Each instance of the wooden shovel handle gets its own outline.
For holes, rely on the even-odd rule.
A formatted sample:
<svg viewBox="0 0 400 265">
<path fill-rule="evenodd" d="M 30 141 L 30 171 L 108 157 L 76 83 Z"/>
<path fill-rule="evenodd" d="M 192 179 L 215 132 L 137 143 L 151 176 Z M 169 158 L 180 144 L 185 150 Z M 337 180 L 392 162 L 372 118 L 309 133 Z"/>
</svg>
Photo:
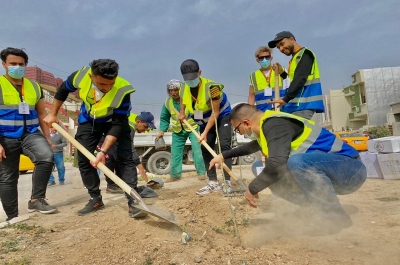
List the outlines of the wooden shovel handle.
<svg viewBox="0 0 400 265">
<path fill-rule="evenodd" d="M 224 163 L 222 163 L 223 169 L 236 181 L 238 181 L 238 179 L 229 167 Z M 198 140 L 200 140 L 201 136 L 199 134 L 189 123 L 185 118 L 183 121 L 188 128 L 194 133 Z M 214 157 L 218 157 L 218 156 L 212 148 L 211 148 L 204 140 L 200 142 L 213 156 Z M 179 113 L 174 107 L 173 111 L 179 116 Z"/>
</svg>

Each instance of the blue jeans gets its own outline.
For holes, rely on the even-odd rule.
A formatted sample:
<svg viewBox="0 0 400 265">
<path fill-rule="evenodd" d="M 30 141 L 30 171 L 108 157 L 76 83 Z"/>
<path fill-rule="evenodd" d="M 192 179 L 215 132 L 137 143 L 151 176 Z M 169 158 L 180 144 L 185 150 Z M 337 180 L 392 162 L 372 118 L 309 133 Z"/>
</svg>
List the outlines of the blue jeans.
<svg viewBox="0 0 400 265">
<path fill-rule="evenodd" d="M 54 154 L 54 162 L 57 169 L 59 182 L 64 182 L 65 180 L 65 173 L 64 158 L 63 153 L 57 153 L 59 154 Z M 51 174 L 50 177 L 49 182 L 51 182 L 55 181 L 53 174 Z"/>
<path fill-rule="evenodd" d="M 310 206 L 332 220 L 339 219 L 344 215 L 347 216 L 340 204 L 337 195 L 342 195 L 349 194 L 359 189 L 365 181 L 367 175 L 366 168 L 360 160 L 341 155 L 322 152 L 318 152 L 299 154 L 289 157 L 287 165 L 289 172 L 284 173 L 284 176 L 277 182 L 269 186 L 273 193 L 295 204 L 302 206 Z"/>
<path fill-rule="evenodd" d="M 46 198 L 46 193 L 47 185 L 53 166 L 53 151 L 42 133 L 39 131 L 31 134 L 27 133 L 20 138 L 16 139 L 0 136 L 0 143 L 5 150 L 6 158 L 3 158 L 0 164 L 0 196 L 4 211 L 9 218 L 18 216 L 18 192 L 17 188 L 19 176 L 19 168 L 20 154 L 23 154 L 29 157 L 35 165 L 35 168 L 32 175 L 32 188 L 31 199 Z"/>
</svg>

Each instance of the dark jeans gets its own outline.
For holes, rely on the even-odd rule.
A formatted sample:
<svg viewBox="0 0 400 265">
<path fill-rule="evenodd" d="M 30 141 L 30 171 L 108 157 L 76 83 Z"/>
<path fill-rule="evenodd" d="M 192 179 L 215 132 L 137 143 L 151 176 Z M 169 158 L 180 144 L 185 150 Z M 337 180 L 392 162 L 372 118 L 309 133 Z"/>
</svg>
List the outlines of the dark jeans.
<svg viewBox="0 0 400 265">
<path fill-rule="evenodd" d="M 46 194 L 47 184 L 49 180 L 53 165 L 53 151 L 42 133 L 40 131 L 30 134 L 26 133 L 21 138 L 16 139 L 0 136 L 0 143 L 4 148 L 6 156 L 0 163 L 0 196 L 4 211 L 5 211 L 8 217 L 14 217 L 18 216 L 18 192 L 17 188 L 19 176 L 19 168 L 20 154 L 23 154 L 29 157 L 35 165 L 35 168 L 32 175 L 32 188 L 31 199 L 45 198 Z"/>
<path fill-rule="evenodd" d="M 137 172 L 132 157 L 132 140 L 130 136 L 130 128 L 128 122 L 126 122 L 120 135 L 117 140 L 118 146 L 117 153 L 116 166 L 120 169 L 121 173 L 120 178 L 132 188 L 137 188 Z M 105 135 L 111 127 L 111 123 L 97 123 L 93 124 L 88 122 L 78 125 L 77 133 L 75 137 L 77 141 L 83 145 L 89 152 L 94 153 L 95 150 L 104 132 Z M 78 152 L 78 162 L 79 168 L 83 182 L 91 197 L 97 197 L 101 195 L 99 187 L 100 185 L 100 179 L 96 169 L 92 167 L 88 159 L 80 152 Z"/>
<path fill-rule="evenodd" d="M 232 129 L 231 123 L 229 121 L 229 116 L 226 116 L 217 120 L 218 134 L 219 134 L 221 149 L 223 151 L 231 150 Z M 207 174 L 210 181 L 216 181 L 217 179 L 216 169 L 214 166 L 210 171 L 208 168 L 210 162 L 213 158 L 212 154 L 203 146 L 201 148 L 205 166 L 207 169 Z M 207 143 L 212 149 L 215 145 L 217 137 L 217 133 L 214 125 L 210 130 L 207 135 Z M 227 166 L 231 169 L 232 167 L 232 160 L 231 158 L 224 161 Z M 224 172 L 225 180 L 231 180 L 229 175 L 225 170 Z M 199 129 L 201 134 L 205 129 L 204 127 Z M 216 150 L 217 154 L 219 150 Z"/>
<path fill-rule="evenodd" d="M 349 194 L 359 189 L 365 181 L 367 173 L 366 168 L 362 162 L 356 159 L 341 155 L 322 152 L 311 152 L 313 153 L 297 154 L 290 157 L 287 164 L 289 171 L 279 181 L 269 186 L 271 192 L 297 205 L 313 207 L 326 217 L 332 220 L 339 219 L 342 215 L 347 215 L 342 208 L 337 195 L 344 195 Z"/>
</svg>

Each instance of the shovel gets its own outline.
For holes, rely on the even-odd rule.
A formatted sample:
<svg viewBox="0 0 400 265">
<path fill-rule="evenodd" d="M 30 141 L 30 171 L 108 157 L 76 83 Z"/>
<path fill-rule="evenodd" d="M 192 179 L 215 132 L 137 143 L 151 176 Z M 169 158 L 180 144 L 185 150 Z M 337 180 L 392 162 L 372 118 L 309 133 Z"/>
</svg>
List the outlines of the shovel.
<svg viewBox="0 0 400 265">
<path fill-rule="evenodd" d="M 240 187 L 240 189 L 244 191 L 247 190 L 247 186 L 239 179 L 236 176 L 230 168 L 224 163 L 222 163 L 223 168 L 235 181 Z M 183 121 L 188 128 L 192 131 L 198 140 L 200 140 L 201 136 L 198 133 L 189 123 L 185 118 Z M 205 141 L 201 141 L 201 143 L 213 156 L 214 157 L 218 157 L 218 156 L 215 152 Z M 173 109 L 178 116 L 179 114 L 179 113 L 175 108 Z"/>
<path fill-rule="evenodd" d="M 176 215 L 166 210 L 160 209 L 151 205 L 147 205 L 145 203 L 137 192 L 116 175 L 101 162 L 97 165 L 100 170 L 117 184 L 122 190 L 128 194 L 138 202 L 138 204 L 135 204 L 134 207 L 143 211 L 149 214 L 157 217 L 169 222 L 177 224 L 178 220 Z M 91 153 L 70 135 L 61 127 L 56 123 L 52 123 L 52 127 L 54 128 L 62 135 L 71 143 L 83 154 L 90 160 L 93 161 L 97 158 Z"/>
</svg>

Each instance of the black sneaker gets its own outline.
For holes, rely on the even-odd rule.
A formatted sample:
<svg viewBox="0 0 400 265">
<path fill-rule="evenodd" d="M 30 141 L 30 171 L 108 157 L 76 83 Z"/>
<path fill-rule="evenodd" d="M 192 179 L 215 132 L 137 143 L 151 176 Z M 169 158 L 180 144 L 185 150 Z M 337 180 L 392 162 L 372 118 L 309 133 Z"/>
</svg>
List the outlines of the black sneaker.
<svg viewBox="0 0 400 265">
<path fill-rule="evenodd" d="M 78 215 L 81 216 L 85 215 L 90 213 L 104 208 L 104 204 L 102 201 L 101 195 L 100 197 L 95 198 L 91 198 L 87 204 L 84 208 L 78 211 Z"/>
<path fill-rule="evenodd" d="M 108 185 L 106 191 L 108 193 L 117 193 L 121 194 L 125 192 L 121 189 L 121 188 L 114 184 L 115 185 Z"/>
<path fill-rule="evenodd" d="M 30 212 L 39 211 L 40 213 L 47 214 L 53 213 L 57 211 L 57 208 L 48 204 L 46 200 L 44 198 L 40 198 L 33 202 L 29 201 L 28 204 L 28 212 Z"/>
<path fill-rule="evenodd" d="M 147 213 L 143 211 L 138 209 L 131 205 L 129 205 L 129 209 L 128 213 L 129 217 L 134 218 L 143 218 L 147 216 L 148 215 Z"/>
<path fill-rule="evenodd" d="M 60 181 L 59 184 L 60 185 L 64 185 L 65 184 L 64 181 Z"/>
<path fill-rule="evenodd" d="M 48 184 L 48 186 L 51 186 L 56 185 L 55 181 L 49 181 Z"/>
</svg>

